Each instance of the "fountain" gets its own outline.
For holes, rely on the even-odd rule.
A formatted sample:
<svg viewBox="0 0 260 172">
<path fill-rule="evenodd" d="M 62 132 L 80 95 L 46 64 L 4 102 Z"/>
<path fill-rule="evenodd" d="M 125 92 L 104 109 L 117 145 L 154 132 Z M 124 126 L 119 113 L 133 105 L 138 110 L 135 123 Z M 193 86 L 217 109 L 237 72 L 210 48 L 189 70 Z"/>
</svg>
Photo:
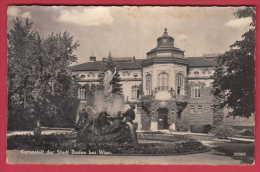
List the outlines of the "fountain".
<svg viewBox="0 0 260 172">
<path fill-rule="evenodd" d="M 105 71 L 103 82 L 103 90 L 97 90 L 94 95 L 94 101 L 92 106 L 87 106 L 86 110 L 88 114 L 88 119 L 85 124 L 83 128 L 79 132 L 77 141 L 81 143 L 88 144 L 113 144 L 132 143 L 137 144 L 136 133 L 136 128 L 132 122 L 127 120 L 126 115 L 126 104 L 125 104 L 122 96 L 118 94 L 112 93 L 112 85 L 111 83 L 116 73 L 116 67 L 113 71 L 109 69 Z"/>
</svg>

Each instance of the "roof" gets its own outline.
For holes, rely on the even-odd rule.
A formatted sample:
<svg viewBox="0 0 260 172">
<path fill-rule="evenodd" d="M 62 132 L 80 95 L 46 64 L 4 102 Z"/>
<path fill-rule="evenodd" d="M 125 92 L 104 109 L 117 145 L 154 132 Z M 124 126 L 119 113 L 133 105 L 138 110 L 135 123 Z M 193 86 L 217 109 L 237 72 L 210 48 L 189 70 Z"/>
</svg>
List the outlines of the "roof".
<svg viewBox="0 0 260 172">
<path fill-rule="evenodd" d="M 102 61 L 97 61 L 93 62 L 87 62 L 77 65 L 72 66 L 69 68 L 73 71 L 98 71 L 103 69 L 104 65 Z"/>
<path fill-rule="evenodd" d="M 165 27 L 163 35 L 158 38 L 157 39 L 157 40 L 166 38 L 167 39 L 175 40 L 172 38 L 174 37 L 169 36 L 167 31 L 167 27 L 166 29 Z"/>
<path fill-rule="evenodd" d="M 177 51 L 183 53 L 184 51 L 176 47 L 157 47 L 150 50 L 150 51 L 145 54 L 150 54 L 157 51 Z"/>
<path fill-rule="evenodd" d="M 213 67 L 217 65 L 217 57 L 189 57 L 185 58 L 187 59 L 189 67 Z"/>
<path fill-rule="evenodd" d="M 127 57 L 125 59 L 123 58 L 114 58 L 113 61 L 119 70 L 130 70 L 141 69 L 142 67 L 142 65 L 143 59 L 135 59 Z M 103 61 L 95 61 L 93 62 L 88 62 L 77 65 L 71 66 L 70 70 L 71 69 L 73 71 L 98 71 L 103 70 L 105 66 Z"/>
<path fill-rule="evenodd" d="M 141 69 L 143 65 L 149 65 L 155 63 L 177 63 L 185 65 L 187 65 L 190 67 L 212 67 L 216 66 L 217 62 L 217 57 L 189 57 L 183 58 L 161 57 L 150 59 L 135 59 L 128 57 L 120 58 L 113 58 L 113 60 L 115 64 L 119 70 L 136 70 Z M 103 61 L 96 61 L 92 62 L 88 62 L 77 65 L 72 66 L 69 68 L 73 71 L 98 71 L 103 70 L 105 66 Z"/>
</svg>

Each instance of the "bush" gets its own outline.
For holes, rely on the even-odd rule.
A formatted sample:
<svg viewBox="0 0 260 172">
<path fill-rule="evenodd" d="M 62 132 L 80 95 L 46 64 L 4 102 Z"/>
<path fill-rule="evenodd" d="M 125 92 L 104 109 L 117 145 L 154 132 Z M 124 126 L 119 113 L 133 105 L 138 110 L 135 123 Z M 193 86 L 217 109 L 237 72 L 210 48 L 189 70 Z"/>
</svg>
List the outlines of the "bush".
<svg viewBox="0 0 260 172">
<path fill-rule="evenodd" d="M 217 127 L 216 128 L 211 130 L 210 132 L 214 134 L 216 137 L 224 139 L 228 137 L 232 137 L 232 136 L 236 135 L 236 131 L 230 126 L 221 125 Z"/>
<path fill-rule="evenodd" d="M 8 120 L 8 129 L 9 131 L 16 130 L 33 130 L 36 126 L 36 118 L 40 113 L 41 115 L 41 125 L 47 127 L 53 127 L 70 128 L 74 128 L 74 125 L 77 113 L 77 110 L 79 106 L 79 100 L 75 98 L 67 98 L 59 96 L 53 97 L 55 96 L 51 96 L 49 99 L 52 101 L 51 105 L 55 105 L 56 108 L 57 106 L 58 111 L 56 114 L 45 111 L 45 114 L 41 114 L 38 110 L 35 114 L 29 110 L 31 109 L 19 106 L 15 107 L 9 107 Z"/>
<path fill-rule="evenodd" d="M 212 126 L 208 124 L 206 125 L 191 125 L 191 132 L 198 133 L 209 133 L 212 127 L 210 127 Z"/>
<path fill-rule="evenodd" d="M 179 131 L 185 131 L 183 132 L 188 131 L 189 131 L 189 126 L 190 128 L 189 123 L 189 122 L 187 118 L 185 118 L 185 115 L 183 118 L 176 121 L 176 130 Z"/>
<path fill-rule="evenodd" d="M 98 154 L 102 154 L 106 152 L 114 154 L 156 154 L 161 155 L 180 154 L 204 152 L 209 150 L 208 148 L 199 142 L 193 139 L 182 138 L 174 141 L 170 143 L 144 143 L 134 144 L 102 143 L 79 143 L 75 141 L 76 136 L 70 135 L 66 135 L 55 134 L 51 135 L 42 135 L 38 137 L 31 135 L 20 135 L 8 137 L 8 150 L 20 150 L 41 152 L 45 153 L 50 152 L 56 153 L 61 152 L 66 152 L 70 154 L 74 152 L 85 152 L 86 154 L 93 153 Z"/>
<path fill-rule="evenodd" d="M 189 125 L 187 125 L 187 124 L 183 122 L 178 122 L 180 123 L 176 123 L 176 130 L 178 131 L 182 131 L 180 132 L 184 131 L 188 131 L 189 129 Z"/>
<path fill-rule="evenodd" d="M 238 133 L 239 135 L 244 136 L 254 136 L 254 129 L 250 129 L 252 128 L 248 129 L 244 129 Z"/>
</svg>

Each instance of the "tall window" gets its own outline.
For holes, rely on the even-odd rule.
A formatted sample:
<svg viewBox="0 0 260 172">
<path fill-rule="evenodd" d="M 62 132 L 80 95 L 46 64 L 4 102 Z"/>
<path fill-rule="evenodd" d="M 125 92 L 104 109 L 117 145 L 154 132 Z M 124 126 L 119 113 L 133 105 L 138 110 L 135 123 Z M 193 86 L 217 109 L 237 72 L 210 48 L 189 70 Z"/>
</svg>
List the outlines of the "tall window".
<svg viewBox="0 0 260 172">
<path fill-rule="evenodd" d="M 159 86 L 158 89 L 161 90 L 168 90 L 168 74 L 164 72 L 159 74 L 159 80 L 158 78 L 159 82 Z"/>
<path fill-rule="evenodd" d="M 138 100 L 138 86 L 132 86 L 132 97 L 131 95 L 132 99 L 136 100 L 137 98 Z"/>
<path fill-rule="evenodd" d="M 199 86 L 194 86 L 196 87 L 192 87 L 191 92 L 193 94 L 191 94 L 193 98 L 197 98 L 201 97 L 200 88 Z"/>
<path fill-rule="evenodd" d="M 80 87 L 78 91 L 78 98 L 82 100 L 85 100 L 86 98 L 86 88 L 84 87 Z"/>
<path fill-rule="evenodd" d="M 147 95 L 151 95 L 152 93 L 152 75 L 151 74 L 147 74 L 146 77 L 146 87 Z"/>
<path fill-rule="evenodd" d="M 183 90 L 184 84 L 184 79 L 183 74 L 179 73 L 176 75 L 176 79 L 177 91 L 177 95 L 180 95 L 181 93 L 182 88 Z"/>
</svg>

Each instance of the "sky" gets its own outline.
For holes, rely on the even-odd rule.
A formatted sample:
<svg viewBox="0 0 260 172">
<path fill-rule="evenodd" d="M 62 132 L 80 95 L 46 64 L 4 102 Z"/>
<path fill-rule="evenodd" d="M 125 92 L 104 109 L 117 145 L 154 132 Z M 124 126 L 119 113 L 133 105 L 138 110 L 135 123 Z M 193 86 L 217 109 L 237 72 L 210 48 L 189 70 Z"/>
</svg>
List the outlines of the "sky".
<svg viewBox="0 0 260 172">
<path fill-rule="evenodd" d="M 172 7 L 146 6 L 139 7 L 131 6 L 38 6 L 10 6 L 8 9 L 8 26 L 11 27 L 14 17 L 29 18 L 34 22 L 34 29 L 40 32 L 43 37 L 47 37 L 52 32 L 57 33 L 66 31 L 73 35 L 75 40 L 79 42 L 80 46 L 75 53 L 79 56 L 78 63 L 88 62 L 90 56 L 96 56 L 98 60 L 108 56 L 109 52 L 115 57 L 127 57 L 146 58 L 146 54 L 150 49 L 155 48 L 157 38 L 162 35 L 164 28 L 167 28 L 168 34 L 175 39 L 175 46 L 185 51 L 185 57 L 193 57 L 202 56 L 208 54 L 219 54 L 228 50 L 230 45 L 236 41 L 241 39 L 241 35 L 248 30 L 251 18 L 235 18 L 234 13 L 237 9 L 243 7 L 186 7 L 170 6 Z"/>
</svg>

